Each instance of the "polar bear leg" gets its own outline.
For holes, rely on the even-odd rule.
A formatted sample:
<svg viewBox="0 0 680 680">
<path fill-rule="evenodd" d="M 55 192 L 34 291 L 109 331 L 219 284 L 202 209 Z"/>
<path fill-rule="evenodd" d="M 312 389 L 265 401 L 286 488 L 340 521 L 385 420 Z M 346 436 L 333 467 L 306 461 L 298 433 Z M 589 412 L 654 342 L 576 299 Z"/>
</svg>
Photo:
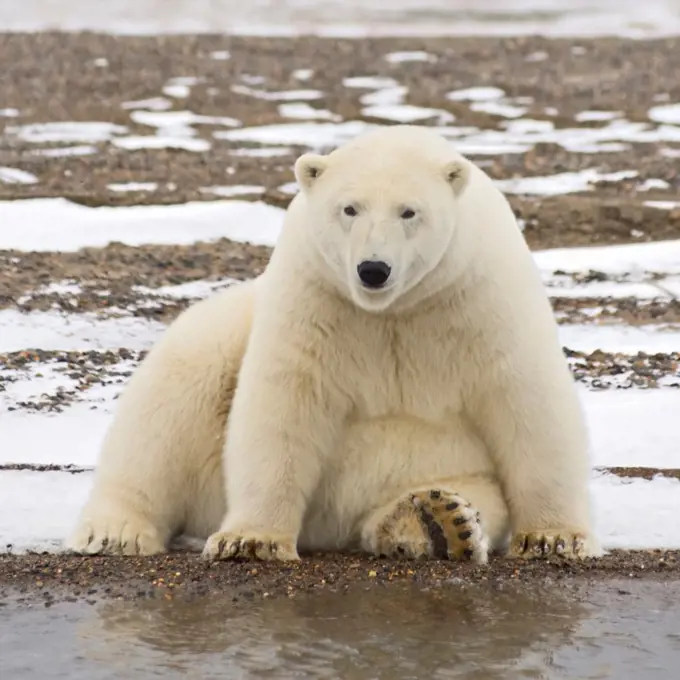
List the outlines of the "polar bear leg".
<svg viewBox="0 0 680 680">
<path fill-rule="evenodd" d="M 364 523 L 361 529 L 361 547 L 368 552 L 381 556 L 413 558 L 432 557 L 441 559 L 468 560 L 479 563 L 487 563 L 490 549 L 501 547 L 507 536 L 507 511 L 499 486 L 487 477 L 476 476 L 447 480 L 429 487 L 416 489 L 373 512 Z"/>
<path fill-rule="evenodd" d="M 222 451 L 226 421 L 249 334 L 253 303 L 253 282 L 240 284 L 195 305 L 177 318 L 138 368 L 120 398 L 113 422 L 106 435 L 96 470 L 94 484 L 74 531 L 65 542 L 65 550 L 82 554 L 102 554 L 147 555 L 167 551 L 169 543 L 181 532 L 197 538 L 205 538 L 218 528 L 226 508 L 222 464 Z"/>
</svg>

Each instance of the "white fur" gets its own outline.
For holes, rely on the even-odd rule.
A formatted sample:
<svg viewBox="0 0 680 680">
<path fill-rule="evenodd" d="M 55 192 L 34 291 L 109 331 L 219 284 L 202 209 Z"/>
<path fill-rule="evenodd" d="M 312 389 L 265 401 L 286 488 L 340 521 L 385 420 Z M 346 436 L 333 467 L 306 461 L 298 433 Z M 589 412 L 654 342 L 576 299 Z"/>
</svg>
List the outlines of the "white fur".
<svg viewBox="0 0 680 680">
<path fill-rule="evenodd" d="M 477 508 L 493 547 L 504 546 L 509 533 L 586 534 L 588 554 L 600 552 L 591 531 L 588 443 L 577 394 L 558 341 L 557 327 L 537 270 L 508 203 L 486 175 L 431 130 L 409 126 L 395 126 L 366 134 L 327 156 L 304 155 L 295 169 L 302 190 L 289 206 L 282 234 L 265 273 L 253 282 L 239 284 L 187 310 L 173 323 L 139 368 L 122 397 L 101 453 L 94 489 L 67 547 L 84 552 L 98 552 L 104 539 L 126 543 L 124 552 L 156 552 L 166 549 L 173 536 L 182 533 L 216 540 L 225 536 L 289 539 L 303 549 L 367 547 L 370 524 L 407 492 L 435 487 L 455 492 Z M 387 260 L 393 269 L 386 287 L 377 292 L 363 289 L 356 274 L 357 263 L 366 258 Z M 351 203 L 358 211 L 353 218 L 342 212 Z M 407 207 L 416 213 L 410 220 L 402 217 Z"/>
</svg>

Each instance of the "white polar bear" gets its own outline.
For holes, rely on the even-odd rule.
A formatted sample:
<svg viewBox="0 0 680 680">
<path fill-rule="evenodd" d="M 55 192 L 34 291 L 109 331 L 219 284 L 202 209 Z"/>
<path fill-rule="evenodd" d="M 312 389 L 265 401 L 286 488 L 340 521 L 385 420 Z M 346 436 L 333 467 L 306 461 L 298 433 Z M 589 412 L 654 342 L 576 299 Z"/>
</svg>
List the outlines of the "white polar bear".
<svg viewBox="0 0 680 680">
<path fill-rule="evenodd" d="M 392 126 L 368 133 L 325 156 L 305 153 L 294 165 L 301 191 L 289 206 L 281 235 L 264 275 L 194 305 L 173 323 L 136 372 L 122 396 L 102 450 L 92 494 L 66 547 L 81 553 L 149 554 L 164 551 L 178 534 L 206 539 L 203 556 L 210 559 L 246 558 L 296 560 L 301 550 L 361 550 L 387 556 L 465 558 L 485 563 L 489 549 L 505 550 L 516 556 L 581 556 L 602 554 L 591 529 L 588 441 L 575 386 L 558 342 L 557 327 L 538 272 L 506 199 L 485 174 L 434 131 L 412 126 Z"/>
</svg>

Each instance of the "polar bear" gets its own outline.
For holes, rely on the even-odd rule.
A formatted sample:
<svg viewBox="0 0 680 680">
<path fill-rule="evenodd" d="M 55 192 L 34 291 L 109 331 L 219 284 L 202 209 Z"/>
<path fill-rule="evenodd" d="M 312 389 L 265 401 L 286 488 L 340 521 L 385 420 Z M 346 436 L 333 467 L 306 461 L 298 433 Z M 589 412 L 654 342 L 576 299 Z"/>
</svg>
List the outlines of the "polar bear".
<svg viewBox="0 0 680 680">
<path fill-rule="evenodd" d="M 294 165 L 300 191 L 287 210 L 280 238 L 264 274 L 194 305 L 174 321 L 137 370 L 123 394 L 103 445 L 92 491 L 66 548 L 81 553 L 151 554 L 165 551 L 176 535 L 202 538 L 207 560 L 236 558 L 298 560 L 301 552 L 315 550 L 362 551 L 387 557 L 467 559 L 484 564 L 493 550 L 520 557 L 601 555 L 591 524 L 588 438 L 575 386 L 558 341 L 557 326 L 536 267 L 508 203 L 487 175 L 432 129 L 398 125 L 370 131 L 324 156 L 307 152 Z"/>
</svg>

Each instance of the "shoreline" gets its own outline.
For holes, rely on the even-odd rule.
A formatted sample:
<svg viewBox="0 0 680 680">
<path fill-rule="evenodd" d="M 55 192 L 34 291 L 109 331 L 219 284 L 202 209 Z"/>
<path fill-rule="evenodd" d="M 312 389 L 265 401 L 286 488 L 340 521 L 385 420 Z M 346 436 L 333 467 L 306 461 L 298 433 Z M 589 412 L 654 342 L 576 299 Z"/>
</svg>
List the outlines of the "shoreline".
<svg viewBox="0 0 680 680">
<path fill-rule="evenodd" d="M 488 565 L 432 560 L 392 560 L 344 554 L 319 554 L 302 556 L 301 562 L 293 565 L 243 561 L 207 563 L 196 553 L 176 552 L 151 557 L 81 556 L 46 554 L 0 555 L 0 601 L 22 605 L 42 604 L 47 607 L 60 602 L 85 602 L 91 604 L 107 600 L 181 599 L 194 600 L 209 596 L 231 597 L 232 601 L 295 597 L 325 592 L 346 593 L 351 591 L 412 585 L 423 589 L 456 588 L 475 585 L 501 590 L 506 587 L 560 587 L 582 583 L 602 583 L 644 579 L 675 583 L 680 581 L 680 550 L 613 550 L 603 557 L 574 561 L 553 558 L 546 560 L 514 560 L 493 556 Z"/>
</svg>

